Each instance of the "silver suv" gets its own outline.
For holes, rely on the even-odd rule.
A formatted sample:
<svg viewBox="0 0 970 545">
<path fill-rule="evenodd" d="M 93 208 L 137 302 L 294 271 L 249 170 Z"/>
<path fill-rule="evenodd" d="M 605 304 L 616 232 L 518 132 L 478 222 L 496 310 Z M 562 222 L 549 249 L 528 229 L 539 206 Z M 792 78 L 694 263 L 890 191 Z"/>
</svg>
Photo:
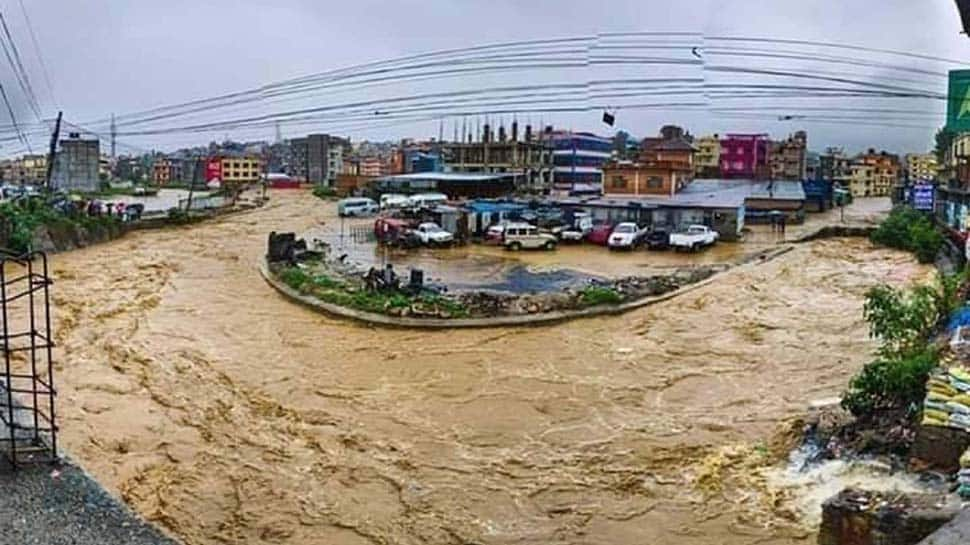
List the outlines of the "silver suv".
<svg viewBox="0 0 970 545">
<path fill-rule="evenodd" d="M 506 249 L 516 251 L 524 249 L 537 249 L 554 250 L 557 245 L 557 240 L 553 235 L 540 232 L 537 227 L 527 223 L 511 223 L 506 225 L 503 234 L 503 245 Z"/>
</svg>

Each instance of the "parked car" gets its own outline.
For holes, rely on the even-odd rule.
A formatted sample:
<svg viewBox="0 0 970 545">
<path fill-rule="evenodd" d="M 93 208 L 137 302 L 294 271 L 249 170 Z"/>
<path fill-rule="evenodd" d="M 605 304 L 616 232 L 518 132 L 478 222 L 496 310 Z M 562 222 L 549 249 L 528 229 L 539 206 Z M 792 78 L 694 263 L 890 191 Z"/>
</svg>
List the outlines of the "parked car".
<svg viewBox="0 0 970 545">
<path fill-rule="evenodd" d="M 573 215 L 571 224 L 564 227 L 558 234 L 561 241 L 568 242 L 580 242 L 593 228 L 593 221 L 591 215 L 585 212 L 576 212 Z"/>
<path fill-rule="evenodd" d="M 540 232 L 537 227 L 527 223 L 510 223 L 505 226 L 503 234 L 503 244 L 506 249 L 515 251 L 525 249 L 537 249 L 554 250 L 557 245 L 557 241 L 556 237 L 550 234 Z"/>
<path fill-rule="evenodd" d="M 591 243 L 603 246 L 606 246 L 613 229 L 613 225 L 608 223 L 603 223 L 601 224 L 594 225 L 590 232 L 586 235 L 586 240 Z"/>
<path fill-rule="evenodd" d="M 484 239 L 484 244 L 492 244 L 499 245 L 503 243 L 503 237 L 507 222 L 502 222 L 488 227 L 485 232 Z"/>
<path fill-rule="evenodd" d="M 670 234 L 665 230 L 654 230 L 646 235 L 644 238 L 645 243 L 648 250 L 667 250 L 670 246 Z"/>
<path fill-rule="evenodd" d="M 388 193 L 380 196 L 380 209 L 383 210 L 405 208 L 409 206 L 411 202 L 408 195 Z"/>
<path fill-rule="evenodd" d="M 453 234 L 445 230 L 437 224 L 432 222 L 427 222 L 419 225 L 415 231 L 422 244 L 430 246 L 441 246 L 451 244 L 454 240 Z"/>
<path fill-rule="evenodd" d="M 608 239 L 607 245 L 609 249 L 613 250 L 618 249 L 633 249 L 640 241 L 644 233 L 636 223 L 629 222 L 625 222 L 617 225 L 613 230 Z"/>
<path fill-rule="evenodd" d="M 369 198 L 362 198 L 354 197 L 342 199 L 338 202 L 338 214 L 342 217 L 375 215 L 379 210 L 377 203 Z"/>
<path fill-rule="evenodd" d="M 410 206 L 421 208 L 428 208 L 447 203 L 447 196 L 441 193 L 423 193 L 410 196 L 409 201 Z"/>
<path fill-rule="evenodd" d="M 672 233 L 669 238 L 669 244 L 674 248 L 695 251 L 715 243 L 719 237 L 718 233 L 703 225 L 690 225 L 686 230 Z"/>
</svg>

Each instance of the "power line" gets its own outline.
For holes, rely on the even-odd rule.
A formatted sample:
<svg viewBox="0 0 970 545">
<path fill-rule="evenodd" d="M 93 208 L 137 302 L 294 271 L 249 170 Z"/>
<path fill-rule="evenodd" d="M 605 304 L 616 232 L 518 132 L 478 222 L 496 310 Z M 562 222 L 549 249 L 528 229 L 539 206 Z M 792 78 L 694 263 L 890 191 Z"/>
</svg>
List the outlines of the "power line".
<svg viewBox="0 0 970 545">
<path fill-rule="evenodd" d="M 6 57 L 12 69 L 29 105 L 33 111 L 38 121 L 41 120 L 40 108 L 25 69 L 22 63 L 14 41 L 7 26 L 6 21 L 0 10 L 0 26 L 7 41 L 0 40 L 0 45 L 2 45 Z"/>
<path fill-rule="evenodd" d="M 53 104 L 59 108 L 54 92 L 49 73 L 40 48 L 38 39 L 37 38 L 27 10 L 23 0 L 18 0 L 20 6 L 22 11 L 35 53 L 41 67 L 47 89 Z"/>
</svg>

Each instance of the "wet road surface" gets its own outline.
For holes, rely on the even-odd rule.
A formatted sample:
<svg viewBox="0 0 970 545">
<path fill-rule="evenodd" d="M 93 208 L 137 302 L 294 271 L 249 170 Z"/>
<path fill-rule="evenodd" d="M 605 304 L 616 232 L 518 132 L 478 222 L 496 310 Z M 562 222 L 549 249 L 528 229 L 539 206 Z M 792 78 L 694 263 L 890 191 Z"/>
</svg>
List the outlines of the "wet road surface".
<svg viewBox="0 0 970 545">
<path fill-rule="evenodd" d="M 928 272 L 903 253 L 874 249 L 861 239 L 809 242 L 768 264 L 736 267 L 716 282 L 668 302 L 615 317 L 589 319 L 538 328 L 425 332 L 371 328 L 320 315 L 284 300 L 260 279 L 256 268 L 270 230 L 302 231 L 332 220 L 333 207 L 301 193 L 275 192 L 266 208 L 185 228 L 133 233 L 119 241 L 57 256 L 54 265 L 63 444 L 89 471 L 148 518 L 189 544 L 572 543 L 784 544 L 814 541 L 812 530 L 793 518 L 784 496 L 756 473 L 767 461 L 761 454 L 786 420 L 801 414 L 810 400 L 837 395 L 873 347 L 861 317 L 862 293 L 877 282 L 903 283 Z M 590 269 L 610 268 L 606 252 Z M 651 255 L 627 256 L 633 266 Z"/>
</svg>

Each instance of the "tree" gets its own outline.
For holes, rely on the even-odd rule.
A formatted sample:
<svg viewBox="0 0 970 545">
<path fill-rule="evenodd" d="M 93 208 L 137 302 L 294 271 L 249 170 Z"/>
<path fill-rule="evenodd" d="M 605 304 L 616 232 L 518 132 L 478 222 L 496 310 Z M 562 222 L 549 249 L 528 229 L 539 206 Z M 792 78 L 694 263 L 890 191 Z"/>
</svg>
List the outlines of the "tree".
<svg viewBox="0 0 970 545">
<path fill-rule="evenodd" d="M 945 162 L 947 150 L 949 149 L 956 135 L 956 133 L 944 126 L 939 129 L 938 130 L 935 135 L 935 146 L 934 151 L 938 164 L 942 166 Z"/>
<path fill-rule="evenodd" d="M 630 135 L 625 131 L 621 130 L 617 131 L 613 139 L 613 149 L 618 159 L 622 159 L 626 158 L 628 143 L 630 139 Z"/>
</svg>

